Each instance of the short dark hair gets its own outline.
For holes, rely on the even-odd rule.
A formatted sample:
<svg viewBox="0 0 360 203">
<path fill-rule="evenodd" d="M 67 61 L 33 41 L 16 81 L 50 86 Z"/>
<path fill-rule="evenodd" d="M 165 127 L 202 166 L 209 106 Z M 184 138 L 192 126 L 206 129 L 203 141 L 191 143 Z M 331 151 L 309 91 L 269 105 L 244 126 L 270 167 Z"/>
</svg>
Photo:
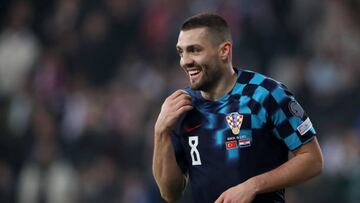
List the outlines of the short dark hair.
<svg viewBox="0 0 360 203">
<path fill-rule="evenodd" d="M 190 17 L 184 21 L 181 27 L 181 31 L 185 31 L 198 28 L 206 27 L 208 30 L 209 34 L 214 36 L 218 43 L 221 43 L 225 41 L 232 41 L 231 33 L 228 24 L 224 18 L 217 14 L 213 13 L 201 13 Z"/>
</svg>

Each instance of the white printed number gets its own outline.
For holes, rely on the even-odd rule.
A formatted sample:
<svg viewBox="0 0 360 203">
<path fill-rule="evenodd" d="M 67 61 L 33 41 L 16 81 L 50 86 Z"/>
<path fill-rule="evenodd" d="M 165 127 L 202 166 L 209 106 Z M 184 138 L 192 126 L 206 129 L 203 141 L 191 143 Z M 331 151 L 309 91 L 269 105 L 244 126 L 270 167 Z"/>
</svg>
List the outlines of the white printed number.
<svg viewBox="0 0 360 203">
<path fill-rule="evenodd" d="M 190 152 L 192 160 L 192 165 L 201 165 L 200 155 L 199 152 L 196 147 L 198 146 L 198 136 L 190 136 L 189 139 L 189 145 L 191 148 Z"/>
</svg>

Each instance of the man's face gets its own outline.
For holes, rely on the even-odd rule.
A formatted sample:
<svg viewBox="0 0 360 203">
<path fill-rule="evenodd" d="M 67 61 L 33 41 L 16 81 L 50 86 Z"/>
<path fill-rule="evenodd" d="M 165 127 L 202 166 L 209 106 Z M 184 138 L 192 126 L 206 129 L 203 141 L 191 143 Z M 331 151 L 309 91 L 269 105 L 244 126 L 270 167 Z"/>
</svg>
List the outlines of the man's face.
<svg viewBox="0 0 360 203">
<path fill-rule="evenodd" d="M 180 65 L 189 77 L 189 84 L 190 88 L 197 90 L 208 91 L 212 89 L 217 83 L 220 79 L 222 74 L 221 67 L 221 61 L 219 56 L 218 47 L 213 43 L 211 41 L 206 28 L 198 28 L 180 32 L 177 45 L 177 49 L 180 56 Z"/>
</svg>

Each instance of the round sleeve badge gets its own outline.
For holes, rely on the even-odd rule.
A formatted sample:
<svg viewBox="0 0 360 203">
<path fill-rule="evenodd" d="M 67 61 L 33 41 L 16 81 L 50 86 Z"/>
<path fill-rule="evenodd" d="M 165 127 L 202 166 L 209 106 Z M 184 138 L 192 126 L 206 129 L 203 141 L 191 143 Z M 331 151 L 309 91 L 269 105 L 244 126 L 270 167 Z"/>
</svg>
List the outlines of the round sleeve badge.
<svg viewBox="0 0 360 203">
<path fill-rule="evenodd" d="M 302 118 L 304 115 L 304 111 L 300 104 L 297 101 L 293 100 L 289 102 L 289 109 L 291 113 L 295 116 Z"/>
</svg>

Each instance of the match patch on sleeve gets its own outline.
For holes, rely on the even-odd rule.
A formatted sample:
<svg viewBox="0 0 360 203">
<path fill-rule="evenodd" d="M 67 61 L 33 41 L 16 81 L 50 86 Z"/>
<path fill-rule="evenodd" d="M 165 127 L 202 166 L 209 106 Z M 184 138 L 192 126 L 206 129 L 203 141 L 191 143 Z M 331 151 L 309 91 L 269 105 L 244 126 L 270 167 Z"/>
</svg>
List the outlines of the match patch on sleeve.
<svg viewBox="0 0 360 203">
<path fill-rule="evenodd" d="M 307 118 L 302 124 L 297 127 L 298 132 L 302 135 L 303 135 L 310 130 L 313 126 L 311 120 L 310 122 L 310 118 Z"/>
<path fill-rule="evenodd" d="M 289 109 L 291 113 L 295 116 L 302 118 L 304 115 L 304 111 L 300 104 L 296 101 L 294 100 L 290 102 L 289 105 Z"/>
</svg>

